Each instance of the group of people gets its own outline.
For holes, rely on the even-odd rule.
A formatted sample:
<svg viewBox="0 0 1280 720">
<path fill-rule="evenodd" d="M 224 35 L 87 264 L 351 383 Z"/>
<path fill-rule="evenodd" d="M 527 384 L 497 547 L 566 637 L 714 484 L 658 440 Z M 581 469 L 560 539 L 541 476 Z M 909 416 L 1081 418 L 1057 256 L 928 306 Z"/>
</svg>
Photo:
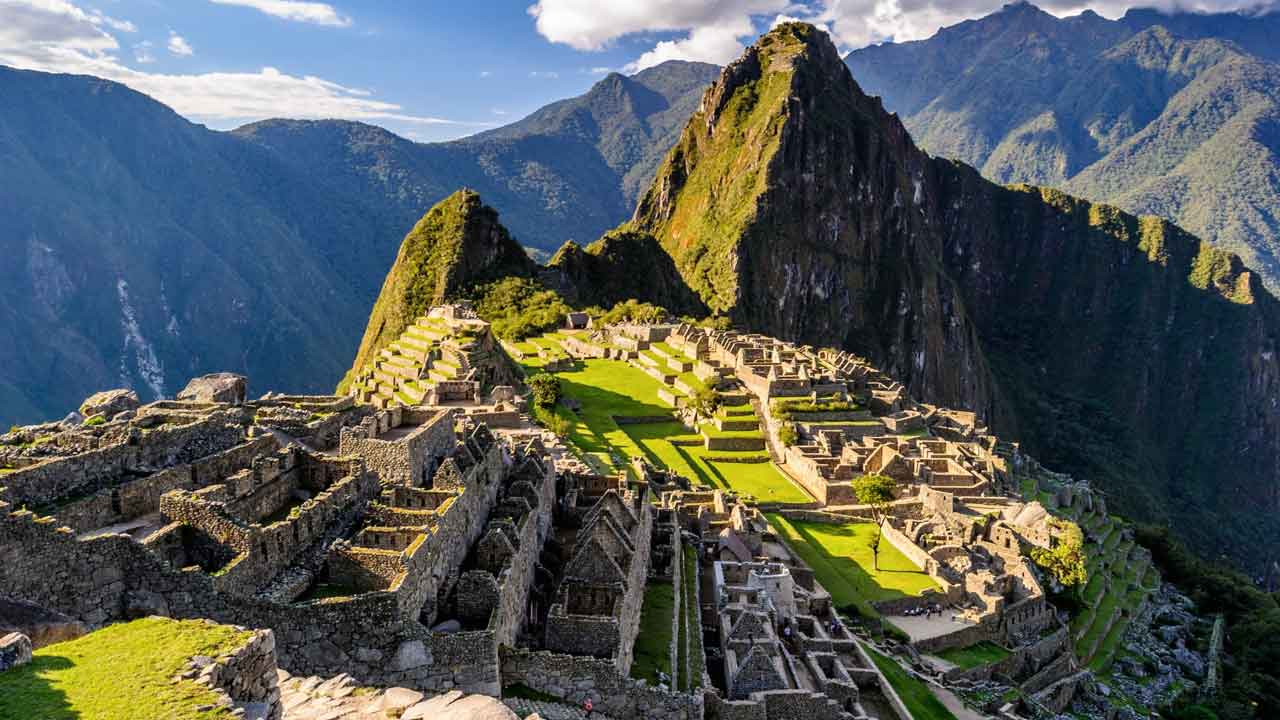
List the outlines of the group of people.
<svg viewBox="0 0 1280 720">
<path fill-rule="evenodd" d="M 903 614 L 907 616 L 922 616 L 929 618 L 935 615 L 941 617 L 943 613 L 943 609 L 935 603 L 931 603 L 922 607 L 906 609 Z"/>
</svg>

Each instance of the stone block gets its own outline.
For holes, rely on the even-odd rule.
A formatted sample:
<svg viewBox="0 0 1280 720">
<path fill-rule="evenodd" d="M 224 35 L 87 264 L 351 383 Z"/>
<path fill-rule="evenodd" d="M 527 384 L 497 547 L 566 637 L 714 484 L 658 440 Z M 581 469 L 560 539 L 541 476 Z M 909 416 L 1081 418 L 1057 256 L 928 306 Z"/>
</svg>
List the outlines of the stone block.
<svg viewBox="0 0 1280 720">
<path fill-rule="evenodd" d="M 0 672 L 28 663 L 32 658 L 32 647 L 30 639 L 21 633 L 10 633 L 0 638 Z"/>
<path fill-rule="evenodd" d="M 207 403 L 218 403 L 241 404 L 245 402 L 247 391 L 247 378 L 238 374 L 222 372 L 193 378 L 181 392 L 176 395 L 177 400 Z"/>
</svg>

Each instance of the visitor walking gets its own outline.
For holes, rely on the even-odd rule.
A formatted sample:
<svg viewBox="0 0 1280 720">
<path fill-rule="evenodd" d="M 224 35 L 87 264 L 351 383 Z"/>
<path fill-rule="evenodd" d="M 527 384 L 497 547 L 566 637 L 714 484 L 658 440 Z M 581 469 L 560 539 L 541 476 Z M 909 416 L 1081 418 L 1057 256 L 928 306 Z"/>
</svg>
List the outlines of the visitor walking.
<svg viewBox="0 0 1280 720">
<path fill-rule="evenodd" d="M 584 718 L 592 718 L 593 714 L 593 705 L 592 701 L 589 696 L 585 701 L 583 706 L 584 710 Z"/>
</svg>

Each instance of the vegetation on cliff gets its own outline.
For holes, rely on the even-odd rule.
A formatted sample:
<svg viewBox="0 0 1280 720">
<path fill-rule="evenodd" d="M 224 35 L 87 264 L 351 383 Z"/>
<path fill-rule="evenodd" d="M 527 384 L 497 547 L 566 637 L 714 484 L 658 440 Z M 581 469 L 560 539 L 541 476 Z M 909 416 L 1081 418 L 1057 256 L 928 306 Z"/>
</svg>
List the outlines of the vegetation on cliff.
<svg viewBox="0 0 1280 720">
<path fill-rule="evenodd" d="M 800 23 L 785 23 L 762 38 L 742 58 L 731 64 L 706 96 L 659 171 L 657 178 L 638 206 L 633 224 L 653 234 L 676 261 L 682 275 L 713 311 L 728 311 L 737 301 L 739 278 L 736 271 L 737 240 L 756 216 L 758 198 L 767 188 L 767 168 L 782 139 L 780 129 L 788 117 L 787 101 L 792 89 L 792 68 L 798 55 L 805 53 L 816 29 Z M 716 133 L 701 131 L 714 126 Z"/>
<path fill-rule="evenodd" d="M 1280 636 L 1280 595 L 1259 590 L 1247 577 L 1219 563 L 1207 562 L 1191 552 L 1171 535 L 1168 528 L 1152 525 L 1141 525 L 1135 539 L 1152 552 L 1152 557 L 1164 576 L 1195 601 L 1198 612 L 1208 614 L 1221 613 L 1226 623 L 1223 671 L 1219 692 L 1214 697 L 1181 699 L 1170 716 L 1181 720 L 1206 719 L 1239 720 L 1280 717 L 1280 644 L 1273 639 Z"/>
<path fill-rule="evenodd" d="M 1280 143 L 1275 128 L 1280 115 L 1280 68 L 1275 65 L 1280 14 L 1219 15 L 1196 13 L 1133 12 L 1115 21 L 1090 12 L 1060 19 L 1028 3 L 1014 3 L 984 18 L 943 29 L 927 40 L 875 45 L 849 53 L 847 61 L 862 87 L 900 114 L 916 140 L 929 152 L 969 163 L 996 182 L 1027 182 L 1059 186 L 1083 197 L 1115 204 L 1130 211 L 1160 215 L 1242 256 L 1274 289 L 1280 280 Z"/>
</svg>

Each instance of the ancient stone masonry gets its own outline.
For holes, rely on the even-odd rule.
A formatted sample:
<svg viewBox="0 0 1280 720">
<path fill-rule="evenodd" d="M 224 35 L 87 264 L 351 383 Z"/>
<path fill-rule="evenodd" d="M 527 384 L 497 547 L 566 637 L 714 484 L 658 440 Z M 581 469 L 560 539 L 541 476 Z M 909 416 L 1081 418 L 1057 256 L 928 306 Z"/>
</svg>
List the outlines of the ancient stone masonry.
<svg viewBox="0 0 1280 720">
<path fill-rule="evenodd" d="M 478 319 L 468 305 L 460 304 L 435 307 L 407 327 L 399 339 L 389 345 L 356 374 L 347 392 L 360 401 L 382 408 L 398 405 L 443 405 L 453 403 L 479 402 L 483 390 L 499 385 L 513 383 L 517 378 L 517 372 L 484 321 Z"/>
<path fill-rule="evenodd" d="M 547 615 L 546 646 L 551 651 L 613 659 L 620 672 L 629 672 L 649 565 L 650 540 L 653 524 L 652 508 L 643 491 L 637 493 L 610 489 L 597 499 L 584 514 L 553 605 Z"/>
<path fill-rule="evenodd" d="M 1008 494 L 1040 466 L 975 423 L 973 414 L 916 403 L 897 383 L 848 353 L 794 346 L 771 338 L 678 325 L 599 326 L 564 340 L 566 354 L 623 358 L 662 381 L 676 418 L 699 430 L 708 450 L 738 450 L 778 464 L 814 501 L 761 506 L 634 458 L 626 472 L 602 476 L 525 414 L 525 400 L 486 324 L 463 306 L 436 307 L 358 377 L 349 396 L 246 396 L 239 376 L 202 377 L 185 399 L 136 406 L 125 393 L 105 394 L 86 403 L 96 418 L 18 428 L 0 439 L 0 588 L 76 631 L 145 615 L 211 619 L 266 630 L 280 667 L 290 672 L 428 692 L 451 690 L 497 695 L 514 683 L 577 705 L 590 698 L 609 718 L 908 719 L 908 712 L 814 572 L 779 536 L 763 511 L 809 522 L 847 523 L 874 517 L 853 492 L 855 478 L 873 472 L 893 479 L 895 496 L 881 525 L 881 539 L 932 579 L 937 588 L 874 604 L 878 613 L 908 629 L 912 654 L 991 642 L 1009 651 L 1003 661 L 942 678 L 956 684 L 1008 679 L 1049 707 L 1069 702 L 1082 676 L 1069 632 L 1046 598 L 1045 582 L 1027 552 L 1061 543 L 1062 530 L 1043 506 Z M 631 677 L 648 589 L 673 588 L 668 667 L 657 685 Z M 1102 500 L 1078 485 L 1056 478 L 1053 503 L 1105 515 Z M 723 408 L 707 419 L 687 404 L 698 382 L 719 389 Z M 239 694 L 270 694 L 247 659 L 245 672 L 224 672 Z M 917 633 L 909 619 L 928 610 L 948 617 Z M 1101 524 L 1089 524 L 1086 537 L 1100 545 L 1111 537 Z M 1126 557 L 1149 564 L 1139 550 Z"/>
</svg>

